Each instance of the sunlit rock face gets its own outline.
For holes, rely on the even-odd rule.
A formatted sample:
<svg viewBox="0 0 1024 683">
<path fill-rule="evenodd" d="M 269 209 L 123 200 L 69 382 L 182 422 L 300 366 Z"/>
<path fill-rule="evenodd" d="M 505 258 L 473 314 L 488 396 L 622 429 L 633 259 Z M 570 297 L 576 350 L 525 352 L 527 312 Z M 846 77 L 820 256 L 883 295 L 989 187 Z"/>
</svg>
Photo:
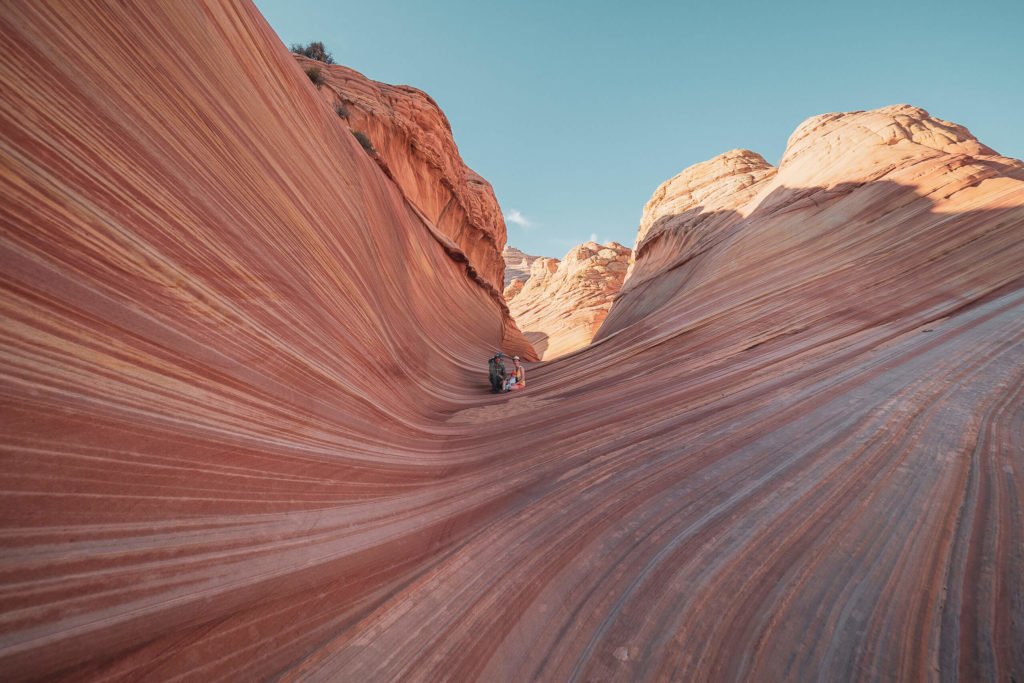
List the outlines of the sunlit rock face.
<svg viewBox="0 0 1024 683">
<path fill-rule="evenodd" d="M 734 150 L 688 168 L 660 186 L 644 208 L 628 277 L 631 287 L 635 287 L 653 275 L 693 259 L 717 242 L 740 214 L 736 211 L 752 199 L 764 183 L 772 179 L 777 171 L 759 155 L 748 150 Z"/>
<path fill-rule="evenodd" d="M 800 128 L 776 173 L 744 154 L 738 194 L 704 192 L 702 203 L 720 213 L 706 224 L 692 214 L 663 236 L 637 252 L 632 272 L 594 344 L 549 363 L 529 366 L 526 390 L 491 396 L 482 362 L 497 349 L 526 354 L 526 343 L 508 331 L 499 266 L 492 271 L 418 203 L 389 158 L 389 137 L 365 125 L 379 158 L 369 155 L 250 3 L 10 3 L 0 15 L 0 165 L 0 416 L 0 668 L 6 680 L 819 680 L 1022 680 L 1024 392 L 1024 176 L 1020 162 L 994 155 L 962 129 L 907 107 L 815 118 Z"/>
<path fill-rule="evenodd" d="M 465 165 L 459 153 L 447 118 L 431 97 L 418 89 L 404 85 L 392 85 L 371 80 L 354 70 L 341 65 L 327 65 L 299 55 L 293 55 L 303 69 L 318 68 L 324 81 L 317 92 L 336 113 L 340 121 L 369 140 L 373 155 L 414 206 L 442 232 L 458 244 L 480 275 L 500 292 L 503 286 L 504 268 L 502 253 L 506 238 L 506 226 L 491 185 Z"/>
<path fill-rule="evenodd" d="M 504 295 L 517 324 L 542 359 L 549 360 L 586 346 L 600 327 L 625 277 L 629 262 L 630 249 L 614 242 L 603 244 L 589 242 L 573 248 L 561 261 L 551 258 L 534 258 L 527 279 L 520 285 L 516 280 L 506 288 Z"/>
<path fill-rule="evenodd" d="M 949 215 L 992 205 L 1000 210 L 1019 193 L 1021 161 L 1002 157 L 975 139 L 965 127 L 929 116 L 924 110 L 904 104 L 871 111 L 821 115 L 808 119 L 792 134 L 778 170 L 754 152 L 738 149 L 689 168 L 659 187 L 645 208 L 630 269 L 621 295 L 599 337 L 629 326 L 663 306 L 680 304 L 706 284 L 750 281 L 759 269 L 792 269 L 797 281 L 860 261 L 868 253 L 877 252 L 880 258 L 897 253 L 888 242 L 896 232 L 926 241 L 928 234 L 956 222 Z M 930 251 L 916 250 L 907 265 L 929 257 Z M 830 248 L 816 253 L 809 248 L 812 240 Z M 807 254 L 805 263 L 787 255 Z"/>
<path fill-rule="evenodd" d="M 542 359 L 549 360 L 587 346 L 600 327 L 625 277 L 630 261 L 630 249 L 614 242 L 602 245 L 595 242 L 589 242 L 573 248 L 562 260 L 529 255 L 513 247 L 506 246 L 503 253 L 506 265 L 504 298 L 519 327 Z"/>
<path fill-rule="evenodd" d="M 503 292 L 503 296 L 507 303 L 509 302 L 522 292 L 525 283 L 525 279 L 512 279 Z"/>
</svg>

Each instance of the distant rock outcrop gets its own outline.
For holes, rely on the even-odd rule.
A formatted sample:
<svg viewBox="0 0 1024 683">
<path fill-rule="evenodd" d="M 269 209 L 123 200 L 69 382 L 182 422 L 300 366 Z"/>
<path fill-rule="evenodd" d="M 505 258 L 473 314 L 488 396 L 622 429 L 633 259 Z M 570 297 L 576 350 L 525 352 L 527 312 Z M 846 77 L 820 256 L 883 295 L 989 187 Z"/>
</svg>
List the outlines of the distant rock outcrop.
<svg viewBox="0 0 1024 683">
<path fill-rule="evenodd" d="M 587 346 L 603 321 L 625 278 L 631 250 L 615 242 L 605 243 L 588 242 L 574 248 L 560 261 L 554 258 L 534 257 L 527 280 L 522 285 L 516 279 L 505 289 L 505 298 L 518 325 L 542 359 L 551 359 Z"/>
<path fill-rule="evenodd" d="M 506 288 L 514 281 L 516 280 L 525 282 L 530 276 L 530 269 L 532 264 L 538 257 L 527 254 L 516 248 L 506 244 L 502 254 L 505 263 L 504 282 Z M 507 294 L 505 299 L 508 300 Z"/>
<path fill-rule="evenodd" d="M 526 281 L 525 279 L 513 279 L 506 287 L 503 293 L 503 296 L 506 302 L 509 302 L 517 296 L 522 291 Z"/>
</svg>

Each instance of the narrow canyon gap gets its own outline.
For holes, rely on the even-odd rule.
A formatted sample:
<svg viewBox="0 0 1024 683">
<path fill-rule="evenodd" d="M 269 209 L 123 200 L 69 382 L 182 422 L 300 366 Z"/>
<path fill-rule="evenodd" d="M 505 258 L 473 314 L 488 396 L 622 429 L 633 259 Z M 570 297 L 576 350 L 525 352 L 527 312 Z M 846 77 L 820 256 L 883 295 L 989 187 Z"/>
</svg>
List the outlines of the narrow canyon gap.
<svg viewBox="0 0 1024 683">
<path fill-rule="evenodd" d="M 6 679 L 627 680 L 1024 679 L 1024 166 L 980 144 L 967 130 L 909 106 L 814 117 L 797 129 L 777 170 L 744 149 L 725 154 L 668 181 L 649 203 L 625 281 L 593 344 L 531 371 L 528 390 L 513 397 L 488 395 L 482 364 L 495 349 L 532 354 L 500 296 L 504 227 L 487 207 L 487 188 L 442 153 L 442 172 L 421 170 L 448 141 L 423 141 L 419 161 L 401 146 L 443 124 L 420 95 L 374 87 L 340 71 L 319 92 L 250 3 L 15 4 L 1 12 L 0 257 L 2 264 L 0 668 Z M 382 122 L 366 113 L 393 95 L 412 108 L 414 125 Z M 345 78 L 363 89 L 345 121 L 330 98 Z M 376 159 L 351 135 L 361 125 L 379 146 Z"/>
</svg>

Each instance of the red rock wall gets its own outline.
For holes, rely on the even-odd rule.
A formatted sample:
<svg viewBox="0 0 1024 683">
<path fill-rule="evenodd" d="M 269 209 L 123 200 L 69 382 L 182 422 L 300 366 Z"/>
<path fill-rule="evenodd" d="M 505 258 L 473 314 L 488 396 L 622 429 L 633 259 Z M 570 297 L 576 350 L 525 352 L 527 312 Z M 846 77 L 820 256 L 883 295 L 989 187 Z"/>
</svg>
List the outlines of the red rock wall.
<svg viewBox="0 0 1024 683">
<path fill-rule="evenodd" d="M 2 299 L 3 529 L 0 668 L 10 680 L 71 670 L 97 675 L 121 672 L 120 656 L 162 678 L 169 671 L 269 673 L 290 661 L 311 635 L 358 612 L 377 585 L 438 543 L 426 527 L 401 545 L 413 555 L 396 561 L 371 549 L 373 532 L 344 530 L 378 514 L 364 503 L 392 486 L 413 488 L 459 459 L 442 453 L 426 417 L 459 395 L 485 394 L 485 358 L 504 343 L 501 295 L 471 277 L 465 259 L 427 226 L 327 106 L 252 5 L 214 2 L 196 5 L 24 3 L 0 13 L 5 48 L 0 64 L 4 107 L 0 110 Z M 186 628 L 221 621 L 244 608 L 247 635 L 218 636 L 200 647 L 199 659 L 167 658 L 164 646 L 145 648 Z M 309 607 L 319 577 L 341 590 L 341 576 L 363 566 L 365 597 L 338 598 L 332 615 L 319 620 Z M 260 652 L 257 633 L 271 625 L 278 646 Z M 293 641 L 300 613 L 310 618 L 307 634 Z M 521 340 L 505 339 L 507 352 L 529 352 Z M 314 552 L 303 540 L 317 537 L 326 543 Z"/>
<path fill-rule="evenodd" d="M 460 246 L 482 278 L 499 290 L 503 287 L 504 265 L 502 254 L 506 239 L 506 229 L 502 213 L 489 183 L 464 164 L 456 146 L 448 120 L 434 101 L 425 93 L 413 87 L 391 85 L 371 80 L 356 71 L 340 65 L 328 65 L 294 54 L 302 69 L 319 68 L 325 81 L 318 91 L 332 109 L 340 110 L 339 122 L 369 137 L 379 161 L 410 201 L 442 232 Z"/>
<path fill-rule="evenodd" d="M 0 306 L 0 440 L 0 667 L 6 679 L 614 680 L 1022 679 L 1024 435 L 1024 201 L 1019 165 L 958 140 L 959 152 L 934 147 L 958 128 L 885 115 L 850 127 L 834 116 L 807 127 L 778 171 L 789 180 L 757 200 L 680 283 L 654 273 L 645 286 L 672 285 L 646 309 L 638 286 L 619 310 L 635 319 L 582 352 L 530 370 L 527 391 L 495 397 L 482 393 L 479 361 L 503 336 L 501 307 L 454 256 L 457 245 L 435 234 L 344 128 L 250 4 L 37 3 L 8 6 L 0 15 L 0 163 Z"/>
</svg>

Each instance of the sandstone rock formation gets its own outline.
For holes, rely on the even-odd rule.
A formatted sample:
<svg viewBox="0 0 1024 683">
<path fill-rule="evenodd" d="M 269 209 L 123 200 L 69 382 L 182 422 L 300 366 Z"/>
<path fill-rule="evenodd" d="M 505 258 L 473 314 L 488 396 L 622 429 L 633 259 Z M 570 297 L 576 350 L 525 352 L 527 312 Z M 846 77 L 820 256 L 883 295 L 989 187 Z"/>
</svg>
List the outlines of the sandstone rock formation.
<svg viewBox="0 0 1024 683">
<path fill-rule="evenodd" d="M 704 280 L 724 281 L 723 275 L 741 268 L 780 268 L 785 261 L 759 262 L 763 259 L 782 258 L 793 245 L 821 237 L 822 244 L 833 243 L 839 254 L 827 253 L 833 260 L 816 257 L 813 264 L 793 265 L 803 273 L 825 272 L 844 263 L 854 262 L 877 245 L 866 239 L 846 248 L 837 246 L 864 222 L 867 235 L 897 228 L 874 213 L 888 208 L 881 190 L 903 198 L 894 201 L 905 229 L 925 233 L 914 220 L 928 227 L 934 221 L 933 214 L 960 211 L 978 183 L 990 178 L 990 189 L 1008 184 L 1014 194 L 1022 162 L 1001 157 L 978 141 L 963 127 L 931 117 L 925 111 L 904 104 L 872 111 L 822 115 L 805 121 L 793 134 L 778 170 L 754 152 L 738 149 L 689 168 L 659 187 L 645 208 L 629 273 L 620 298 L 599 338 L 629 326 L 664 305 L 682 302 Z"/>
<path fill-rule="evenodd" d="M 521 285 L 517 279 L 505 289 L 504 296 L 518 325 L 542 359 L 549 360 L 586 346 L 600 327 L 625 277 L 631 250 L 612 241 L 603 245 L 588 241 L 572 249 L 562 260 L 534 256 L 528 278 Z"/>
<path fill-rule="evenodd" d="M 526 281 L 525 279 L 513 279 L 506 287 L 503 293 L 503 296 L 506 302 L 510 302 L 522 291 Z"/>
<path fill-rule="evenodd" d="M 318 92 L 351 130 L 365 135 L 372 145 L 374 157 L 402 190 L 411 203 L 432 223 L 459 246 L 482 277 L 500 292 L 503 286 L 504 263 L 501 255 L 507 237 L 504 220 L 490 184 L 466 166 L 460 156 L 447 118 L 430 96 L 411 86 L 387 84 L 371 80 L 354 70 L 341 65 L 327 65 L 299 55 L 292 55 L 303 69 L 319 68 L 324 81 Z"/>
<path fill-rule="evenodd" d="M 505 264 L 504 279 L 504 284 L 506 288 L 513 282 L 517 280 L 523 282 L 529 278 L 532 264 L 538 257 L 526 254 L 513 246 L 505 245 L 502 255 Z"/>
<path fill-rule="evenodd" d="M 1019 162 L 992 154 L 964 130 L 907 107 L 817 118 L 798 129 L 776 174 L 739 205 L 702 190 L 716 216 L 696 221 L 702 207 L 637 253 L 632 275 L 591 347 L 531 370 L 526 392 L 487 395 L 480 363 L 507 334 L 494 277 L 472 273 L 464 251 L 368 157 L 250 3 L 10 3 L 0 15 L 5 50 L 0 61 L 0 355 L 0 668 L 6 679 L 197 680 L 1024 680 L 1024 532 L 1020 503 L 1024 496 L 1024 175 Z"/>
<path fill-rule="evenodd" d="M 705 251 L 722 235 L 726 223 L 736 216 L 735 210 L 751 200 L 767 180 L 775 176 L 775 169 L 759 155 L 747 150 L 734 150 L 687 169 L 659 186 L 644 208 L 629 274 L 630 286 L 636 287 L 651 276 Z M 640 270 L 633 267 L 637 257 L 643 261 Z"/>
</svg>

